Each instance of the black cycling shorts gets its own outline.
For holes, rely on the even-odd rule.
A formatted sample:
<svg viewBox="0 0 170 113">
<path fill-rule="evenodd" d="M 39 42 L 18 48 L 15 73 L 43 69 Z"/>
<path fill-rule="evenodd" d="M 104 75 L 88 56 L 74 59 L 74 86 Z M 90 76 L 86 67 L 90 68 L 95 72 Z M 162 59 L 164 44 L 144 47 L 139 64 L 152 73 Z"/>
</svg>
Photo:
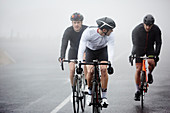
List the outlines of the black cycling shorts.
<svg viewBox="0 0 170 113">
<path fill-rule="evenodd" d="M 87 47 L 86 48 L 86 62 L 93 62 L 93 60 L 104 61 L 108 61 L 108 57 L 107 46 L 98 50 L 92 50 Z"/>
<path fill-rule="evenodd" d="M 146 54 L 147 58 L 149 56 L 155 56 L 151 54 L 147 54 L 145 53 L 143 54 L 137 55 L 136 53 L 136 57 L 145 56 Z M 136 58 L 135 62 L 136 60 L 136 63 L 142 63 L 143 59 L 141 58 Z"/>
</svg>

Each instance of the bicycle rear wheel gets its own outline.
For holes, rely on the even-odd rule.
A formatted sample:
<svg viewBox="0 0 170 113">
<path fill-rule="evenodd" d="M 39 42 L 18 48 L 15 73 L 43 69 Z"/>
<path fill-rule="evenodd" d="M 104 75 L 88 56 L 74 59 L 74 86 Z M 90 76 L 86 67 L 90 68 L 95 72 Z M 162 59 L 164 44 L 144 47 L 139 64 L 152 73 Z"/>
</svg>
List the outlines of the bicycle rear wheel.
<svg viewBox="0 0 170 113">
<path fill-rule="evenodd" d="M 78 98 L 79 94 L 79 90 L 78 87 L 79 89 L 78 84 L 78 79 L 76 75 L 75 74 L 73 81 L 73 109 L 74 113 L 79 113 L 79 96 Z"/>
</svg>

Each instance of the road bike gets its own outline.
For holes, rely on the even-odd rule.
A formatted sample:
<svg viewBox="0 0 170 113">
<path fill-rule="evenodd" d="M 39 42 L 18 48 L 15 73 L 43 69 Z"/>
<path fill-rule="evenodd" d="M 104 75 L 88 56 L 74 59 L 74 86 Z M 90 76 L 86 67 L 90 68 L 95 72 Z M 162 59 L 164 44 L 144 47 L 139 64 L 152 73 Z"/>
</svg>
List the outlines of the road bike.
<svg viewBox="0 0 170 113">
<path fill-rule="evenodd" d="M 102 92 L 101 83 L 100 81 L 101 77 L 99 67 L 99 65 L 108 65 L 108 72 L 109 74 L 113 74 L 113 67 L 112 69 L 111 64 L 110 62 L 106 63 L 101 63 L 97 60 L 93 60 L 93 62 L 89 62 L 83 63 L 80 62 L 78 66 L 79 66 L 78 69 L 81 70 L 81 65 L 92 65 L 94 66 L 93 70 L 94 68 L 94 72 L 92 82 L 92 95 L 90 107 L 92 104 L 92 113 L 101 113 L 102 107 L 108 107 L 106 106 L 102 106 L 101 103 L 102 102 L 101 93 Z"/>
<path fill-rule="evenodd" d="M 73 92 L 73 109 L 74 113 L 79 113 L 79 108 L 81 105 L 81 109 L 83 113 L 85 109 L 86 96 L 85 95 L 85 77 L 82 69 L 80 70 L 76 68 L 78 67 L 77 64 L 77 60 L 63 60 L 61 63 L 61 67 L 63 71 L 64 69 L 63 62 L 75 62 L 76 66 L 75 64 L 75 74 L 73 80 L 73 87 L 72 92 L 73 90 L 72 94 Z M 81 71 L 81 74 L 80 72 Z"/>
<path fill-rule="evenodd" d="M 138 56 L 131 55 L 129 59 L 129 60 L 131 64 L 132 67 L 133 65 L 133 60 L 136 58 L 141 58 L 142 60 L 142 68 L 140 78 L 141 82 L 140 89 L 140 96 L 141 106 L 143 109 L 144 105 L 144 100 L 146 92 L 147 93 L 149 85 L 148 83 L 148 79 L 147 76 L 148 78 L 147 73 L 147 68 L 146 64 L 147 66 L 146 62 L 148 62 L 145 60 L 150 59 L 154 59 L 154 56 L 150 57 L 144 56 L 136 57 Z"/>
</svg>

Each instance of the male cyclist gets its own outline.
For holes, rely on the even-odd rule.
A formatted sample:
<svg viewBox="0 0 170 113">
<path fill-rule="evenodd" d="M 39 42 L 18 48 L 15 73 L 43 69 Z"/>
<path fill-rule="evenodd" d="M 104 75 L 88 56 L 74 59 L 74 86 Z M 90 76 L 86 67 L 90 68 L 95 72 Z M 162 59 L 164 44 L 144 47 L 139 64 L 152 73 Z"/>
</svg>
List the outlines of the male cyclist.
<svg viewBox="0 0 170 113">
<path fill-rule="evenodd" d="M 70 20 L 71 18 L 72 24 L 72 26 L 68 27 L 65 31 L 62 39 L 62 43 L 61 48 L 59 60 L 60 62 L 65 59 L 65 55 L 68 44 L 69 40 L 70 42 L 70 47 L 68 55 L 68 60 L 75 59 L 77 59 L 77 56 L 79 44 L 81 36 L 83 32 L 87 27 L 86 25 L 83 25 L 83 19 L 84 19 L 82 15 L 81 14 L 76 12 L 77 13 L 72 14 Z M 70 76 L 70 80 L 72 87 L 73 85 L 73 78 L 75 71 L 75 64 L 74 62 L 70 62 L 69 64 Z"/>
<path fill-rule="evenodd" d="M 88 27 L 83 33 L 80 42 L 78 53 L 78 60 L 81 61 L 83 60 L 83 54 L 85 51 L 86 49 L 86 62 L 93 62 L 93 60 L 97 60 L 103 63 L 107 63 L 109 57 L 109 61 L 113 62 L 112 61 L 113 55 L 114 37 L 112 32 L 115 27 L 116 26 L 114 21 L 111 19 L 107 17 L 103 17 L 105 18 L 101 18 L 96 21 L 98 25 L 98 27 Z M 102 65 L 100 66 L 101 72 L 101 76 L 102 94 L 102 105 L 108 105 L 106 93 L 107 93 L 107 86 L 108 80 L 107 67 L 106 65 Z M 88 92 L 87 99 L 86 101 L 87 105 L 90 105 L 91 101 L 91 95 L 92 85 L 91 83 L 93 70 L 92 69 L 93 66 L 91 65 L 87 65 L 87 76 Z M 108 53 L 108 49 L 109 47 L 110 49 L 110 51 Z M 106 47 L 108 46 L 108 48 Z"/>
<path fill-rule="evenodd" d="M 137 57 L 147 55 L 145 56 L 151 57 L 155 57 L 155 59 L 151 59 L 153 58 L 147 60 L 149 65 L 148 68 L 149 71 L 148 76 L 148 83 L 151 84 L 152 84 L 153 81 L 152 72 L 155 67 L 155 65 L 159 60 L 159 56 L 161 48 L 162 41 L 161 36 L 161 31 L 158 26 L 154 24 L 155 19 L 154 18 L 152 15 L 149 14 L 145 16 L 142 23 L 135 27 L 133 31 L 132 32 L 132 42 L 133 44 L 132 55 L 136 55 Z M 135 94 L 134 100 L 139 101 L 140 101 L 140 89 L 139 91 L 140 83 L 140 74 L 142 67 L 142 59 L 138 58 L 136 58 L 136 67 L 135 78 L 136 86 L 137 90 Z"/>
</svg>

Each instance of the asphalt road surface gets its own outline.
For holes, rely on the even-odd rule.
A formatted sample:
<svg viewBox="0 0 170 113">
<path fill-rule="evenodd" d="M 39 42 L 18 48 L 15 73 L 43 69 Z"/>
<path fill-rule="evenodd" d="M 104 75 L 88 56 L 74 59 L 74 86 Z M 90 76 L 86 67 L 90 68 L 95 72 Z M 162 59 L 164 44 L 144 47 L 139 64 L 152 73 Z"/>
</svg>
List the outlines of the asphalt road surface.
<svg viewBox="0 0 170 113">
<path fill-rule="evenodd" d="M 68 67 L 65 63 L 65 71 L 61 71 L 60 65 L 57 61 L 59 54 L 59 42 L 52 40 L 47 41 L 47 40 L 36 41 L 26 40 L 4 40 L 0 39 L 0 60 L 4 59 L 3 62 L 0 62 L 0 113 L 63 113 L 72 113 L 72 103 L 70 102 L 70 98 L 71 90 L 68 73 Z M 158 64 L 153 73 L 154 77 L 154 83 L 149 86 L 149 90 L 145 97 L 144 105 L 144 109 L 142 110 L 139 102 L 133 101 L 135 90 L 135 86 L 134 77 L 135 67 L 131 67 L 128 61 L 128 57 L 130 53 L 130 46 L 126 45 L 119 47 L 119 44 L 116 45 L 115 50 L 115 59 L 114 63 L 115 73 L 109 77 L 108 96 L 109 108 L 101 110 L 104 113 L 170 113 L 170 78 L 169 61 L 167 60 L 170 56 L 168 48 L 170 47 L 168 42 L 164 42 L 161 53 L 160 60 Z M 86 106 L 85 113 L 91 113 L 91 107 Z"/>
</svg>

